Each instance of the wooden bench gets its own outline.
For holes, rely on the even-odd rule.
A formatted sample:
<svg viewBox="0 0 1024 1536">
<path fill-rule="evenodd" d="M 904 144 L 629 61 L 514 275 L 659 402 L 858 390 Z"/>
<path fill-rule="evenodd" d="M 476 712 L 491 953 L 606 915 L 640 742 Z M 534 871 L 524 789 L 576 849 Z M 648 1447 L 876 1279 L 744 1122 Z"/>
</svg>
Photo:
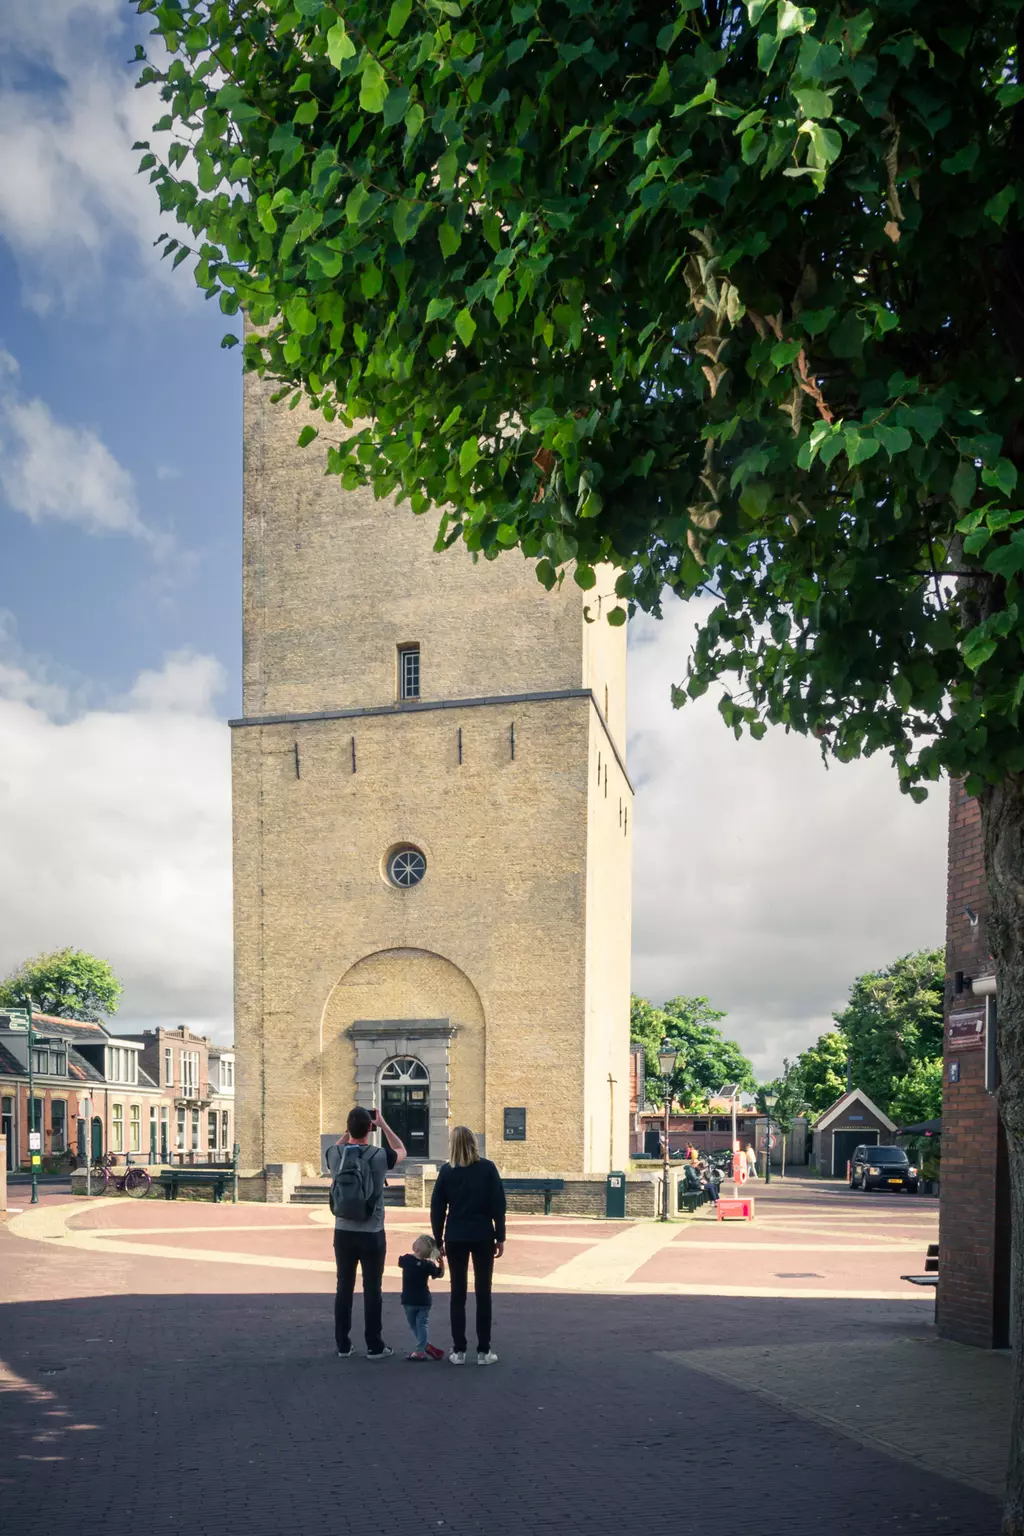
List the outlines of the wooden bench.
<svg viewBox="0 0 1024 1536">
<path fill-rule="evenodd" d="M 553 1178 L 527 1178 L 525 1179 L 504 1179 L 503 1184 L 507 1193 L 542 1193 L 544 1197 L 544 1214 L 548 1216 L 551 1212 L 551 1202 L 554 1194 L 564 1192 L 564 1180 Z"/>
<path fill-rule="evenodd" d="M 928 1246 L 925 1268 L 926 1273 L 922 1275 L 904 1275 L 900 1277 L 911 1284 L 926 1287 L 937 1287 L 938 1281 L 939 1259 L 939 1245 L 935 1243 Z"/>
<path fill-rule="evenodd" d="M 216 1168 L 184 1167 L 164 1170 L 154 1182 L 163 1187 L 166 1199 L 176 1199 L 180 1188 L 212 1187 L 216 1203 L 222 1202 L 225 1191 L 230 1189 L 233 1178 L 233 1168 Z"/>
</svg>

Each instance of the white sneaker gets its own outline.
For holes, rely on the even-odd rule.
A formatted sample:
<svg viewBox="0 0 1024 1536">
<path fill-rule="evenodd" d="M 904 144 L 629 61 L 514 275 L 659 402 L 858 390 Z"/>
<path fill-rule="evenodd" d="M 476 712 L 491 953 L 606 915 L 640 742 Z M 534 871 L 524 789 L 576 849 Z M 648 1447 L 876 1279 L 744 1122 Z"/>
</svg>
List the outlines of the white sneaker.
<svg viewBox="0 0 1024 1536">
<path fill-rule="evenodd" d="M 481 1366 L 489 1366 L 497 1363 L 499 1356 L 494 1352 L 489 1350 L 486 1352 L 478 1352 L 477 1360 L 477 1364 Z"/>
<path fill-rule="evenodd" d="M 460 1366 L 465 1364 L 466 1358 L 465 1352 L 452 1351 L 448 1357 L 451 1364 Z"/>
</svg>

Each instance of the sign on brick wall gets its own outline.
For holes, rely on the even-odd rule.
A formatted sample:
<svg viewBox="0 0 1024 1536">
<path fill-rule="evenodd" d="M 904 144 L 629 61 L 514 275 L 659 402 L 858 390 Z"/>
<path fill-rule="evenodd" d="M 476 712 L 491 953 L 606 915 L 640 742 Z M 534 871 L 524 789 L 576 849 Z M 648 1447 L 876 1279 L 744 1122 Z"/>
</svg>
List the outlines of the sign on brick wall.
<svg viewBox="0 0 1024 1536">
<path fill-rule="evenodd" d="M 947 1050 L 958 1051 L 983 1047 L 985 1040 L 985 1009 L 981 1008 L 950 1015 L 946 1029 Z"/>
</svg>

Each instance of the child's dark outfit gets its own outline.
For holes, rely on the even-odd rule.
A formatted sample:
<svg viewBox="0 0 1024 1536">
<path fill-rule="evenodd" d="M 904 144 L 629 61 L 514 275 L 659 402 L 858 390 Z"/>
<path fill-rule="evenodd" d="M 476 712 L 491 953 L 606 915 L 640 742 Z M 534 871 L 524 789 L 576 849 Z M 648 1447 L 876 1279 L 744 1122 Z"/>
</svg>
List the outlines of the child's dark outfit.
<svg viewBox="0 0 1024 1536">
<path fill-rule="evenodd" d="M 399 1257 L 399 1265 L 402 1271 L 402 1284 L 401 1301 L 410 1327 L 414 1335 L 416 1355 L 425 1357 L 429 1354 L 428 1335 L 431 1300 L 428 1284 L 429 1278 L 440 1278 L 443 1274 L 443 1267 L 411 1254 L 406 1254 Z"/>
</svg>

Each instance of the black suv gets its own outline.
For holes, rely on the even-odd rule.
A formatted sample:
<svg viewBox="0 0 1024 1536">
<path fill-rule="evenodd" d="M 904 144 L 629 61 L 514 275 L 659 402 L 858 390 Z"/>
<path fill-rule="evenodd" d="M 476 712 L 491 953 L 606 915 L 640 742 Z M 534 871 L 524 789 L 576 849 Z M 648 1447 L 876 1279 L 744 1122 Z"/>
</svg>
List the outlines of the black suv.
<svg viewBox="0 0 1024 1536">
<path fill-rule="evenodd" d="M 864 1146 L 856 1148 L 850 1167 L 850 1187 L 863 1190 L 876 1189 L 903 1189 L 917 1194 L 919 1186 L 919 1168 L 910 1164 L 906 1153 L 902 1149 L 892 1146 Z"/>
</svg>

